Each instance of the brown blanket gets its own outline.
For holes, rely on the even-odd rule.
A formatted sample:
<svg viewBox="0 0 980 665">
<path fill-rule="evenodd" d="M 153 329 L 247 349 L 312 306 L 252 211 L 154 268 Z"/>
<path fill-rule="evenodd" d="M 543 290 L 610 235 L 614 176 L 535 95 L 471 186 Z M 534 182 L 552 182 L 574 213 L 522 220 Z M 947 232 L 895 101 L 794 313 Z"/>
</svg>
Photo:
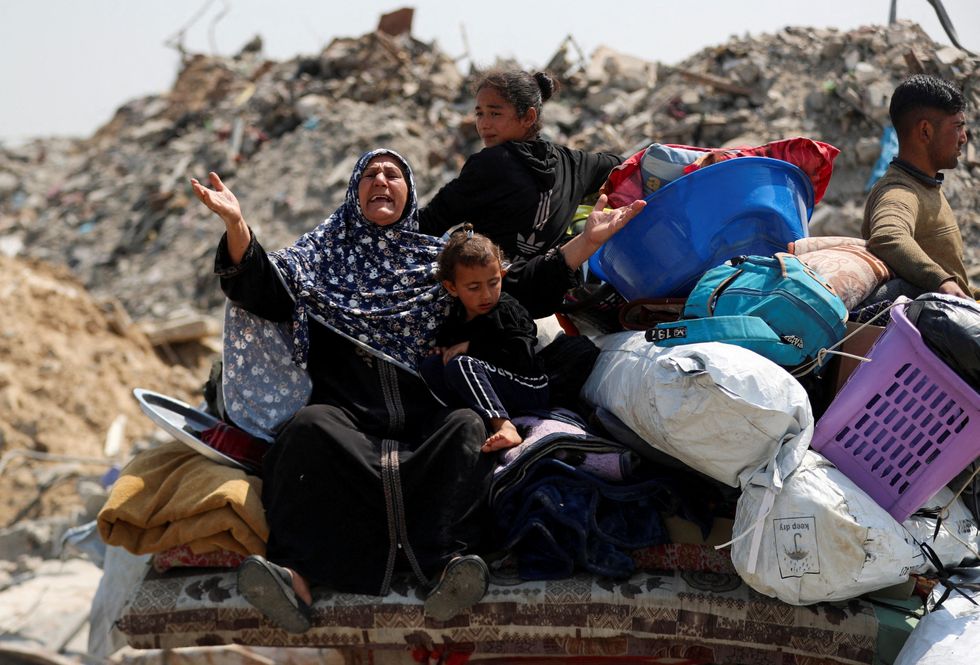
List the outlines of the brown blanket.
<svg viewBox="0 0 980 665">
<path fill-rule="evenodd" d="M 866 249 L 865 241 L 860 238 L 829 236 L 827 237 L 808 237 L 789 243 L 788 249 L 790 253 L 796 254 L 803 262 L 829 282 L 848 310 L 854 309 L 880 286 L 895 276 L 886 264 Z"/>
<path fill-rule="evenodd" d="M 134 554 L 156 553 L 180 545 L 187 545 L 196 555 L 221 550 L 243 554 L 264 554 L 269 531 L 261 501 L 261 480 L 238 469 L 218 464 L 176 441 L 137 454 L 123 469 L 98 517 L 99 533 L 107 544 L 123 547 Z"/>
</svg>

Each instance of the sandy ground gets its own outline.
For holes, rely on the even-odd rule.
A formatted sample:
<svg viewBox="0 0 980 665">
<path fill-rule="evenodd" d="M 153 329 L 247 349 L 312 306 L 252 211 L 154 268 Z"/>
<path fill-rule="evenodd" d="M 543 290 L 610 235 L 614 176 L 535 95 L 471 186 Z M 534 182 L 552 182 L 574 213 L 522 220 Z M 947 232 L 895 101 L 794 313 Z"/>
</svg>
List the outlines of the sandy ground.
<svg viewBox="0 0 980 665">
<path fill-rule="evenodd" d="M 0 529 L 16 520 L 68 514 L 80 508 L 76 479 L 102 475 L 114 462 L 125 462 L 133 443 L 151 434 L 157 428 L 141 411 L 131 392 L 135 387 L 154 389 L 193 404 L 201 401 L 201 387 L 207 373 L 178 366 L 169 366 L 159 358 L 140 331 L 110 306 L 98 304 L 67 271 L 44 264 L 0 256 L 0 461 Z M 122 434 L 118 453 L 109 459 L 103 453 L 107 435 L 114 420 Z M 50 459 L 40 460 L 23 457 L 22 451 L 32 451 Z M 73 458 L 94 459 L 97 463 L 80 463 Z M 50 456 L 71 456 L 62 460 Z"/>
</svg>

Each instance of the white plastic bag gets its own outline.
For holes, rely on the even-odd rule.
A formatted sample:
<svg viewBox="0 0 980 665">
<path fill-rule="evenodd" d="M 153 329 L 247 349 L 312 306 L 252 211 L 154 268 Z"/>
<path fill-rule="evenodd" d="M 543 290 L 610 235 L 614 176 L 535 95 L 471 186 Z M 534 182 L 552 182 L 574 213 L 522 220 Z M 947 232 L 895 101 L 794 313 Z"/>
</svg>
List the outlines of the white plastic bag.
<svg viewBox="0 0 980 665">
<path fill-rule="evenodd" d="M 761 525 L 761 537 L 757 560 L 753 560 L 751 538 L 738 539 L 738 534 L 755 532 L 760 508 L 770 494 L 765 488 L 752 485 L 744 489 L 737 503 L 734 530 L 737 538 L 732 547 L 732 561 L 737 571 L 747 584 L 761 593 L 794 605 L 804 605 L 824 601 L 846 600 L 868 592 L 904 582 L 912 571 L 922 564 L 924 557 L 903 527 L 827 460 L 814 451 L 808 451 L 799 467 L 785 479 L 781 492 L 774 496 L 771 509 Z"/>
<path fill-rule="evenodd" d="M 581 395 L 590 403 L 610 411 L 650 445 L 714 479 L 735 487 L 744 487 L 753 477 L 777 491 L 782 478 L 796 468 L 812 437 L 813 423 L 808 396 L 800 384 L 784 369 L 756 353 L 734 345 L 711 342 L 664 348 L 647 341 L 642 331 L 618 333 L 597 338 L 601 353 Z"/>
</svg>

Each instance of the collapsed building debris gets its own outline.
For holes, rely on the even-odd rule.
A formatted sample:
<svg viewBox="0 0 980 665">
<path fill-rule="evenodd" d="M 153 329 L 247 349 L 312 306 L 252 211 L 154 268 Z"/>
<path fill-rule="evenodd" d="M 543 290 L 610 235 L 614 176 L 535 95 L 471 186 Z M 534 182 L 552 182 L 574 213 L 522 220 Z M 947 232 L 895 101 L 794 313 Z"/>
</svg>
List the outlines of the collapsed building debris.
<svg viewBox="0 0 980 665">
<path fill-rule="evenodd" d="M 234 57 L 188 56 L 170 92 L 129 101 L 92 138 L 81 142 L 41 141 L 0 153 L 0 249 L 67 265 L 96 295 L 117 297 L 136 320 L 167 318 L 176 307 L 217 315 L 221 297 L 211 274 L 212 250 L 222 229 L 191 195 L 187 180 L 217 170 L 238 193 L 249 222 L 267 247 L 280 247 L 311 227 L 342 198 L 353 159 L 368 148 L 386 144 L 402 152 L 412 163 L 423 202 L 456 173 L 467 156 L 480 148 L 471 116 L 473 72 L 463 75 L 449 56 L 404 32 L 395 36 L 379 30 L 359 38 L 335 38 L 320 54 L 274 63 L 248 47 Z M 675 66 L 647 63 L 604 46 L 586 61 L 565 41 L 551 62 L 565 83 L 561 94 L 545 106 L 544 131 L 551 138 L 578 148 L 631 153 L 653 141 L 717 147 L 751 145 L 802 134 L 842 148 L 831 185 L 811 224 L 812 233 L 857 235 L 867 178 L 877 157 L 891 90 L 914 66 L 950 78 L 964 87 L 971 109 L 980 106 L 980 60 L 959 49 L 937 45 L 915 24 L 900 22 L 887 28 L 869 27 L 846 32 L 829 29 L 787 28 L 777 34 L 738 38 L 705 49 Z M 960 168 L 948 173 L 945 190 L 964 227 L 968 265 L 976 267 L 980 216 L 980 162 L 971 144 Z"/>
</svg>

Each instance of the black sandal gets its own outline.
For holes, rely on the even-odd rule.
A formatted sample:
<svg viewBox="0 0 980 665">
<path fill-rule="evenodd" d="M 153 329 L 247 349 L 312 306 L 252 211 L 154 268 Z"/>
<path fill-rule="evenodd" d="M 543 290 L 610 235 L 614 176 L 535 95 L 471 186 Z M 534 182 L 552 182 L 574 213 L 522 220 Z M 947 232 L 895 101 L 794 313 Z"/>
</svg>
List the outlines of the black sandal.
<svg viewBox="0 0 980 665">
<path fill-rule="evenodd" d="M 489 586 L 489 570 L 485 562 L 479 556 L 473 555 L 455 556 L 446 566 L 440 578 L 427 597 L 424 604 L 425 614 L 439 621 L 447 621 L 473 606 L 483 598 Z"/>
<path fill-rule="evenodd" d="M 248 602 L 276 625 L 292 633 L 303 633 L 311 628 L 311 607 L 299 598 L 293 587 L 289 571 L 257 555 L 253 555 L 246 558 L 238 568 L 237 577 L 238 591 Z"/>
</svg>

